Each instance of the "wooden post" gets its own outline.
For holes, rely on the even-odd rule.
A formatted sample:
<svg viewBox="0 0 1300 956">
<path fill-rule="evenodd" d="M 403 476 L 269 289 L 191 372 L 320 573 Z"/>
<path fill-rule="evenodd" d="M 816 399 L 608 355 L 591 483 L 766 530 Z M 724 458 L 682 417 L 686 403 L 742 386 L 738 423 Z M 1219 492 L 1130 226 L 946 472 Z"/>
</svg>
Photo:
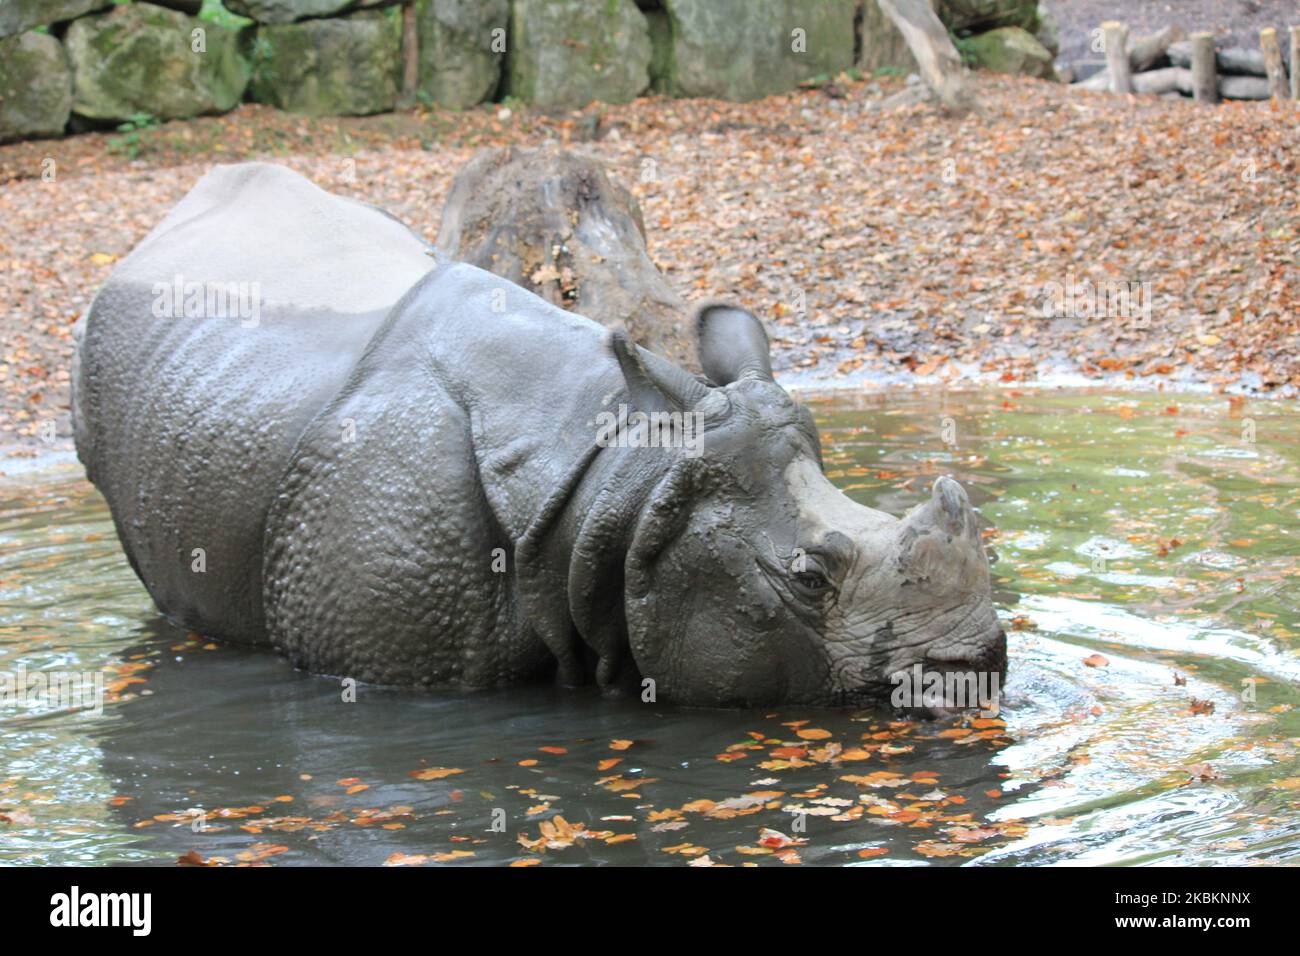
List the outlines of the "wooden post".
<svg viewBox="0 0 1300 956">
<path fill-rule="evenodd" d="M 1293 25 L 1289 27 L 1291 72 L 1290 77 L 1290 94 L 1292 99 L 1300 102 L 1300 26 Z"/>
<path fill-rule="evenodd" d="M 1272 99 L 1278 100 L 1287 99 L 1287 78 L 1281 55 L 1276 29 L 1271 27 L 1260 30 L 1260 44 L 1263 54 L 1270 95 Z"/>
<path fill-rule="evenodd" d="M 1107 21 L 1102 24 L 1103 37 L 1110 89 L 1111 93 L 1133 93 L 1131 68 L 1127 50 L 1128 29 L 1123 23 L 1116 21 Z"/>
<path fill-rule="evenodd" d="M 1217 69 L 1213 34 L 1206 32 L 1198 32 L 1190 36 L 1193 97 L 1197 102 L 1212 103 L 1218 102 Z"/>
<path fill-rule="evenodd" d="M 414 0 L 410 0 L 402 5 L 401 59 L 402 67 L 402 76 L 400 96 L 401 105 L 408 108 L 415 105 L 418 82 L 419 53 L 418 48 L 418 33 Z"/>
<path fill-rule="evenodd" d="M 946 108 L 955 112 L 964 112 L 977 106 L 976 98 L 966 80 L 961 59 L 946 29 L 935 12 L 929 0 L 877 0 L 879 8 L 898 28 L 917 62 L 919 72 L 929 88 L 935 93 Z"/>
</svg>

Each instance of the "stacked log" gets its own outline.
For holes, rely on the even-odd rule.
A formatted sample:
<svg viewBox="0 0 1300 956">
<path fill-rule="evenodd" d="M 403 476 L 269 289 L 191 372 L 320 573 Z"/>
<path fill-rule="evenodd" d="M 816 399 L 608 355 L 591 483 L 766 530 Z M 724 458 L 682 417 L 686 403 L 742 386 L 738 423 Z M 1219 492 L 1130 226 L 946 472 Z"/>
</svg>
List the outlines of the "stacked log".
<svg viewBox="0 0 1300 956">
<path fill-rule="evenodd" d="M 1260 49 L 1216 48 L 1212 34 L 1198 32 L 1185 40 L 1180 29 L 1172 26 L 1146 37 L 1129 37 L 1123 24 L 1114 21 L 1101 25 L 1107 52 L 1105 69 L 1074 85 L 1085 90 L 1194 97 L 1197 101 L 1287 99 L 1300 100 L 1300 27 L 1290 27 L 1291 68 L 1289 79 L 1276 29 L 1260 30 Z"/>
</svg>

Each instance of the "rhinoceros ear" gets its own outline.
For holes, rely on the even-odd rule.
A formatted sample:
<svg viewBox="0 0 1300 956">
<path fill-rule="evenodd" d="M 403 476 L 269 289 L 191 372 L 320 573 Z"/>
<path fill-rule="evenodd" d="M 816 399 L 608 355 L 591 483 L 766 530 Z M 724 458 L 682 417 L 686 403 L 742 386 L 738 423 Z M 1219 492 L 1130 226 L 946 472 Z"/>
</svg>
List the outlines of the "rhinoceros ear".
<svg viewBox="0 0 1300 956">
<path fill-rule="evenodd" d="M 637 410 L 647 413 L 680 411 L 692 409 L 708 395 L 708 388 L 695 378 L 671 362 L 635 345 L 622 331 L 613 331 L 610 336 L 610 346 L 619 364 L 633 404 Z"/>
<path fill-rule="evenodd" d="M 769 342 L 762 323 L 753 315 L 744 309 L 724 304 L 704 304 L 696 313 L 695 324 L 700 362 L 707 377 L 716 385 L 724 386 L 741 379 L 773 380 L 769 354 Z"/>
</svg>

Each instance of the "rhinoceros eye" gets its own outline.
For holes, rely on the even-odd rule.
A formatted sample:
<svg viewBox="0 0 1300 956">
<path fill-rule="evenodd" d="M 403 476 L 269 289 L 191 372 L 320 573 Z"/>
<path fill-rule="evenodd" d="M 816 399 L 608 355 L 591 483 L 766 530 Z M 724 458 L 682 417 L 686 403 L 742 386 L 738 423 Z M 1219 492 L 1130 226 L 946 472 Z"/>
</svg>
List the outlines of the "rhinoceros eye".
<svg viewBox="0 0 1300 956">
<path fill-rule="evenodd" d="M 830 583 L 826 576 L 819 571 L 811 569 L 796 573 L 792 577 L 796 589 L 808 596 L 815 597 L 825 593 L 830 587 Z"/>
</svg>

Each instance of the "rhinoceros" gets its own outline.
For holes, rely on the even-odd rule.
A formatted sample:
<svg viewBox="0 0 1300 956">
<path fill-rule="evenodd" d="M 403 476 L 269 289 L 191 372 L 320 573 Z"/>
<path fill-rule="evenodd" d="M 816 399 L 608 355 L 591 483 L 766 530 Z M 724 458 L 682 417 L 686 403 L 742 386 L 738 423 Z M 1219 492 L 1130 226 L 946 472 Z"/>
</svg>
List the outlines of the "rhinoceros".
<svg viewBox="0 0 1300 956">
<path fill-rule="evenodd" d="M 928 500 L 901 519 L 853 502 L 825 477 L 814 418 L 774 381 L 764 325 L 741 307 L 708 303 L 693 318 L 702 376 L 692 374 L 584 317 L 569 313 L 484 270 L 443 259 L 399 220 L 371 206 L 331 194 L 285 168 L 255 163 L 215 167 L 114 270 L 79 325 L 74 374 L 74 431 L 79 458 L 107 501 L 129 561 L 166 619 L 211 638 L 275 648 L 308 672 L 392 685 L 486 687 L 547 678 L 703 706 L 861 705 L 887 696 L 892 676 L 913 668 L 1003 672 L 1006 652 L 976 514 L 957 481 L 939 477 Z"/>
</svg>

